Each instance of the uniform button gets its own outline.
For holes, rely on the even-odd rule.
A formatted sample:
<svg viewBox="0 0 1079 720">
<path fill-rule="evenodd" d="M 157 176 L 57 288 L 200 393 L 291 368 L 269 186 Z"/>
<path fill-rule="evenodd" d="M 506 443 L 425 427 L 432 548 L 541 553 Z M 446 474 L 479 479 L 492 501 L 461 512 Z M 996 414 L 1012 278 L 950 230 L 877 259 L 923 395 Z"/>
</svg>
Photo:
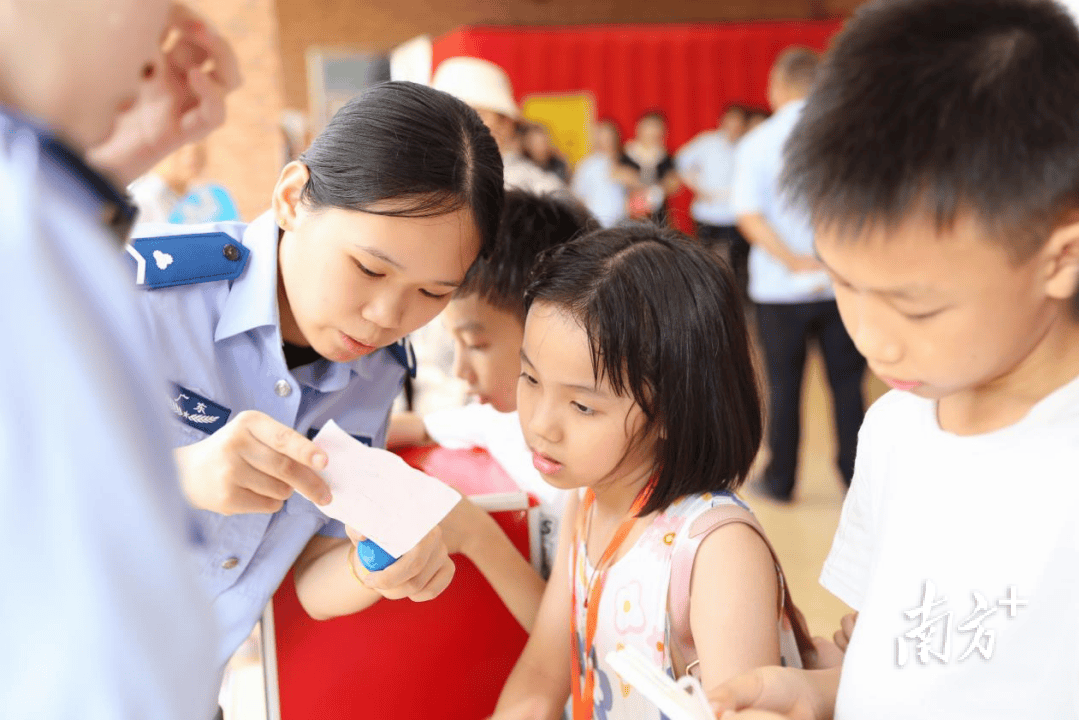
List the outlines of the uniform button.
<svg viewBox="0 0 1079 720">
<path fill-rule="evenodd" d="M 224 561 L 221 565 L 222 568 L 228 570 L 235 568 L 239 563 L 239 559 L 235 557 L 230 557 Z"/>
<path fill-rule="evenodd" d="M 223 254 L 229 261 L 237 261 L 240 257 L 240 252 L 237 246 L 234 244 L 228 243 L 223 248 Z"/>
<path fill-rule="evenodd" d="M 289 382 L 283 379 L 282 379 L 275 382 L 274 390 L 277 395 L 281 397 L 288 397 L 292 392 L 292 388 Z"/>
</svg>

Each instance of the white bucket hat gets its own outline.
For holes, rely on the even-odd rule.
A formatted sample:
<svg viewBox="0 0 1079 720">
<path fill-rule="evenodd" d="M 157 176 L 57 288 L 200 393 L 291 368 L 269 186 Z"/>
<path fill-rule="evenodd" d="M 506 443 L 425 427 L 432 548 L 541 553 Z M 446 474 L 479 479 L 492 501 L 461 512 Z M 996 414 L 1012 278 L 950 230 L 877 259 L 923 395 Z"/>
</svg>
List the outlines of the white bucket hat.
<svg viewBox="0 0 1079 720">
<path fill-rule="evenodd" d="M 454 57 L 441 62 L 433 77 L 432 88 L 449 93 L 474 108 L 490 110 L 517 120 L 521 116 L 513 94 L 512 85 L 508 76 L 502 68 L 492 62 L 472 57 Z"/>
</svg>

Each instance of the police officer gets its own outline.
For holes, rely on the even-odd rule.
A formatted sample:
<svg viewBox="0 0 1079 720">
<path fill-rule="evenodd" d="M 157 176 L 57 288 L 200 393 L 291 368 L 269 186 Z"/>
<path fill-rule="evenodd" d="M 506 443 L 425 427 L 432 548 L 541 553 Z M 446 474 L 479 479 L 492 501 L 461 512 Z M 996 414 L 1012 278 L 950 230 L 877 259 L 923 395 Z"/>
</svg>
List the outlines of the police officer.
<svg viewBox="0 0 1079 720">
<path fill-rule="evenodd" d="M 502 168 L 495 142 L 474 111 L 448 94 L 410 83 L 385 83 L 348 102 L 301 158 L 285 167 L 273 192 L 272 209 L 249 225 L 231 222 L 206 226 L 147 225 L 128 249 L 131 270 L 170 385 L 168 401 L 176 421 L 171 435 L 186 495 L 199 510 L 198 523 L 207 543 L 199 559 L 226 634 L 217 659 L 221 666 L 250 632 L 269 598 L 292 566 L 299 600 L 314 618 L 327 618 L 363 609 L 382 597 L 427 600 L 441 593 L 454 573 L 438 528 L 386 570 L 365 575 L 341 523 L 329 520 L 317 507 L 331 499 L 319 472 L 328 460 L 309 438 L 331 419 L 365 444 L 383 447 L 391 404 L 416 359 L 403 337 L 440 313 L 482 247 L 492 244 L 502 204 Z"/>
<path fill-rule="evenodd" d="M 198 139 L 223 117 L 225 95 L 239 83 L 234 57 L 224 41 L 196 15 L 165 0 L 48 1 L 4 4 L 0 49 L 0 216 L 4 220 L 0 252 L 0 336 L 5 346 L 0 361 L 0 525 L 0 715 L 6 718 L 153 718 L 164 720 L 210 717 L 218 689 L 211 662 L 215 628 L 208 601 L 189 562 L 189 516 L 168 455 L 159 377 L 118 258 L 133 212 L 111 181 L 127 182 L 183 142 Z M 98 157 L 108 168 L 111 180 L 84 162 L 88 149 L 107 139 Z"/>
</svg>

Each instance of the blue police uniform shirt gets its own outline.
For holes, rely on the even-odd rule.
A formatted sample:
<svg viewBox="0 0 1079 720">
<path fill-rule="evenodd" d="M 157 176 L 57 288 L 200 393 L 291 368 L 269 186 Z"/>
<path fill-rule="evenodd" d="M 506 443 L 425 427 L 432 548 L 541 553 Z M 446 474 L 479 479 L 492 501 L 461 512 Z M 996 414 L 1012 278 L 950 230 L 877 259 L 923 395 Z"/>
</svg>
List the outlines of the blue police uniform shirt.
<svg viewBox="0 0 1079 720">
<path fill-rule="evenodd" d="M 732 206 L 736 215 L 761 214 L 792 252 L 801 255 L 814 255 L 814 234 L 808 210 L 789 201 L 781 191 L 779 182 L 783 167 L 783 148 L 801 115 L 805 102 L 801 100 L 787 103 L 740 141 L 736 156 L 736 168 L 732 194 Z M 825 273 L 792 273 L 777 259 L 758 245 L 752 244 L 749 258 L 749 295 L 755 302 L 785 304 L 830 300 L 835 297 Z"/>
<path fill-rule="evenodd" d="M 161 381 L 119 256 L 124 228 L 133 217 L 116 191 L 67 149 L 26 120 L 0 110 L 0 216 L 4 221 L 0 246 L 0 335 L 6 347 L 0 355 L 0 572 L 0 717 L 99 720 L 136 717 L 175 720 L 212 717 L 219 686 L 214 660 L 218 640 L 210 602 L 191 565 L 192 524 L 169 454 Z"/>
<path fill-rule="evenodd" d="M 279 230 L 270 212 L 250 224 L 228 223 L 195 226 L 142 225 L 128 250 L 137 283 L 144 288 L 140 300 L 154 345 L 163 357 L 162 369 L 172 388 L 168 399 L 174 418 L 170 442 L 177 447 L 203 440 L 243 410 L 257 410 L 310 437 L 331 419 L 363 443 L 384 447 L 390 409 L 413 358 L 398 347 L 383 349 L 345 365 L 324 359 L 289 371 L 283 352 L 277 300 Z M 255 626 L 265 605 L 310 539 L 317 534 L 345 537 L 343 525 L 326 517 L 312 502 L 295 492 L 278 513 L 223 516 L 203 509 L 195 512 L 206 543 L 199 557 L 200 573 L 209 588 L 225 635 L 217 659 L 223 664 Z"/>
</svg>

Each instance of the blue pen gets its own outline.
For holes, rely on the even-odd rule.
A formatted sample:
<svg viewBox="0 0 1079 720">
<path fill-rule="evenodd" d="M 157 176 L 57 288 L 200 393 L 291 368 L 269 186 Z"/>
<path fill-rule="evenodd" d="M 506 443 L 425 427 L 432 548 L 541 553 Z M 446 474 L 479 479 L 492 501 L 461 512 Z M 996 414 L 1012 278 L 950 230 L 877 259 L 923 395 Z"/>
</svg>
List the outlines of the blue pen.
<svg viewBox="0 0 1079 720">
<path fill-rule="evenodd" d="M 357 543 L 357 553 L 360 560 L 364 567 L 369 571 L 374 572 L 382 570 L 394 563 L 397 559 L 388 553 L 372 540 L 367 539 Z"/>
</svg>

